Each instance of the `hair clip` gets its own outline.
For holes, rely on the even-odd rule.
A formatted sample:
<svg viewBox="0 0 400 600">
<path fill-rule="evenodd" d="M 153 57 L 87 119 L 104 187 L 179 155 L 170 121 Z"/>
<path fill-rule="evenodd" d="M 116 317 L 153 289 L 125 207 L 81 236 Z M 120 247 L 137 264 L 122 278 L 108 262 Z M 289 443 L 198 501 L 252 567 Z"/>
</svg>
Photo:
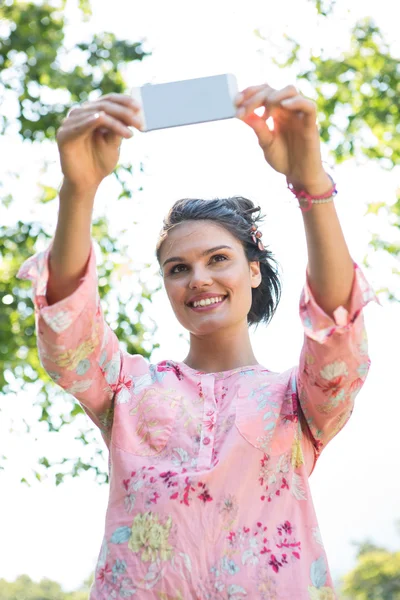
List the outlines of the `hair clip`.
<svg viewBox="0 0 400 600">
<path fill-rule="evenodd" d="M 254 223 L 251 227 L 251 238 L 255 244 L 257 244 L 258 247 L 260 251 L 264 251 L 265 249 L 263 244 L 262 243 L 260 238 L 262 237 L 262 232 L 258 230 L 258 228 Z"/>
</svg>

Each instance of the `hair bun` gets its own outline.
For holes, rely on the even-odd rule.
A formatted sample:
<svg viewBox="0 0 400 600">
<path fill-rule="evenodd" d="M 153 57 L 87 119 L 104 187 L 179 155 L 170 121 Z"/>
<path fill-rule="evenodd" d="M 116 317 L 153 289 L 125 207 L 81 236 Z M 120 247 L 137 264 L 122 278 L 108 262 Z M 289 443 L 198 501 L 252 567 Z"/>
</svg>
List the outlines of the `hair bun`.
<svg viewBox="0 0 400 600">
<path fill-rule="evenodd" d="M 254 204 L 254 202 L 246 198 L 239 196 L 236 197 L 225 199 L 225 203 L 233 209 L 237 213 L 248 222 L 253 222 L 262 219 L 261 212 L 261 207 Z M 255 212 L 257 215 L 253 216 Z"/>
</svg>

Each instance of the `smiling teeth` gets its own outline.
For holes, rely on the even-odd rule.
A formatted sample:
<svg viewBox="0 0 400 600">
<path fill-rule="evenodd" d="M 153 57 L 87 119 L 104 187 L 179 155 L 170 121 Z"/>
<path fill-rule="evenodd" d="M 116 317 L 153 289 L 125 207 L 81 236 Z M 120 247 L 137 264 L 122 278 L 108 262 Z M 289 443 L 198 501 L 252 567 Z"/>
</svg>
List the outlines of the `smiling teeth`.
<svg viewBox="0 0 400 600">
<path fill-rule="evenodd" d="M 203 299 L 202 300 L 193 302 L 193 307 L 206 306 L 210 305 L 211 304 L 222 302 L 222 301 L 224 297 L 222 296 L 220 297 L 218 297 Z"/>
</svg>

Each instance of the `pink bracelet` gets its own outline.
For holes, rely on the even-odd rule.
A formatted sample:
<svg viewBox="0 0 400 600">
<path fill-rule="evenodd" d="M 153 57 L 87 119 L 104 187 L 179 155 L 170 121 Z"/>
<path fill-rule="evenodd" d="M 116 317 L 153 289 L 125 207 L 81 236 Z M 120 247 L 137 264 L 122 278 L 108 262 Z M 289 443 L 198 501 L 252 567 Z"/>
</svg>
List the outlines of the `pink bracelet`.
<svg viewBox="0 0 400 600">
<path fill-rule="evenodd" d="M 331 202 L 334 198 L 337 193 L 336 185 L 331 176 L 327 174 L 332 182 L 332 187 L 329 191 L 322 195 L 318 196 L 313 196 L 309 194 L 303 190 L 296 190 L 293 185 L 287 179 L 287 185 L 288 189 L 292 192 L 299 201 L 299 207 L 303 212 L 307 212 L 311 209 L 313 204 L 319 204 Z M 305 206 L 300 205 L 302 201 L 306 201 Z"/>
</svg>

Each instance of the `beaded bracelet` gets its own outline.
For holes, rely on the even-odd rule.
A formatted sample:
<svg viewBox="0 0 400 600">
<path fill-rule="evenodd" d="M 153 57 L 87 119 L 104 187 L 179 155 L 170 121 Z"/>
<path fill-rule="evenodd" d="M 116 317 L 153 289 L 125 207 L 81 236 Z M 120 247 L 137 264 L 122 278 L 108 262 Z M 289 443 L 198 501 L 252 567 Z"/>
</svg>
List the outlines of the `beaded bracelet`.
<svg viewBox="0 0 400 600">
<path fill-rule="evenodd" d="M 332 202 L 337 193 L 336 184 L 332 178 L 329 174 L 327 174 L 332 182 L 332 187 L 329 191 L 322 195 L 318 196 L 313 196 L 309 194 L 303 190 L 296 190 L 293 185 L 287 179 L 287 186 L 290 191 L 295 195 L 299 202 L 299 207 L 303 212 L 307 212 L 311 209 L 313 204 L 320 204 Z M 306 201 L 305 206 L 300 205 L 302 201 Z"/>
</svg>

